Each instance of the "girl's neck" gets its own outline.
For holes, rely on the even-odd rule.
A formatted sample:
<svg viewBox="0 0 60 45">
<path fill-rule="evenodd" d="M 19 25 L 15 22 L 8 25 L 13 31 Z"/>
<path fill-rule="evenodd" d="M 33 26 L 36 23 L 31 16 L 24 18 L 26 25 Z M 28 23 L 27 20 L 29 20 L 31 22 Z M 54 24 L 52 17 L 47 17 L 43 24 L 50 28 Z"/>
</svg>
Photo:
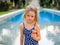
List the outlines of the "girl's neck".
<svg viewBox="0 0 60 45">
<path fill-rule="evenodd" d="M 25 22 L 26 24 L 31 25 L 35 24 L 35 21 L 31 23 L 27 22 Z"/>
<path fill-rule="evenodd" d="M 34 28 L 34 26 L 36 22 L 32 22 L 32 23 L 25 22 L 25 26 L 29 31 L 33 26 Z"/>
</svg>

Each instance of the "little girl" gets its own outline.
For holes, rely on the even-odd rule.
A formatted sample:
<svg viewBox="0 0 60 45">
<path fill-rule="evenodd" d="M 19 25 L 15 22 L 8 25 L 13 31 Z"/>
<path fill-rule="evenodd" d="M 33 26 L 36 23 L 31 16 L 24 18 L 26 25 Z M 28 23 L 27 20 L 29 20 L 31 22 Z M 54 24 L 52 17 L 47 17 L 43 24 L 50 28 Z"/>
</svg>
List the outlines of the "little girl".
<svg viewBox="0 0 60 45">
<path fill-rule="evenodd" d="M 38 45 L 38 41 L 41 39 L 40 32 L 40 27 L 37 20 L 37 9 L 33 6 L 29 6 L 26 10 L 24 16 L 24 21 L 20 26 L 20 45 Z"/>
</svg>

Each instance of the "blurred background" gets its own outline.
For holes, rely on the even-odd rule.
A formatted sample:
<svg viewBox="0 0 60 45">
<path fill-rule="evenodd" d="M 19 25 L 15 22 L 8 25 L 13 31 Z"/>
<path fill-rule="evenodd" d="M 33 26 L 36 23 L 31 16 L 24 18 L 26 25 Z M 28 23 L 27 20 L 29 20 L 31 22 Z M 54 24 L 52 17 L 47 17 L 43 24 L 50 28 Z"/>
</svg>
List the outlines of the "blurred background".
<svg viewBox="0 0 60 45">
<path fill-rule="evenodd" d="M 38 10 L 38 21 L 40 26 L 41 34 L 41 40 L 39 41 L 39 45 L 60 45 L 60 39 L 59 41 L 60 37 L 60 0 L 0 0 L 0 45 L 20 45 L 20 24 L 23 23 L 23 15 L 25 11 L 24 10 L 28 5 L 32 5 L 36 6 L 36 7 Z"/>
</svg>

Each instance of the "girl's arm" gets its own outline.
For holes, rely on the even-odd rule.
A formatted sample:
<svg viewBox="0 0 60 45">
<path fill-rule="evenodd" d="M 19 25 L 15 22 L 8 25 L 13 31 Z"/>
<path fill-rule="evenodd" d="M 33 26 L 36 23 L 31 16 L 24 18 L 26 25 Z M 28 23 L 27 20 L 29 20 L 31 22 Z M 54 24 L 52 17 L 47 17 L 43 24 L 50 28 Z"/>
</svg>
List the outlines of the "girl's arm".
<svg viewBox="0 0 60 45">
<path fill-rule="evenodd" d="M 40 26 L 37 24 L 36 23 L 35 29 L 37 34 L 32 34 L 32 36 L 34 40 L 39 41 L 41 38 L 40 30 Z"/>
<path fill-rule="evenodd" d="M 36 37 L 36 41 L 42 40 L 41 39 L 40 28 L 40 27 L 37 23 L 36 28 L 37 33 Z"/>
<path fill-rule="evenodd" d="M 23 45 L 23 37 L 24 39 L 23 32 L 23 25 L 21 23 L 20 28 L 20 45 Z"/>
</svg>

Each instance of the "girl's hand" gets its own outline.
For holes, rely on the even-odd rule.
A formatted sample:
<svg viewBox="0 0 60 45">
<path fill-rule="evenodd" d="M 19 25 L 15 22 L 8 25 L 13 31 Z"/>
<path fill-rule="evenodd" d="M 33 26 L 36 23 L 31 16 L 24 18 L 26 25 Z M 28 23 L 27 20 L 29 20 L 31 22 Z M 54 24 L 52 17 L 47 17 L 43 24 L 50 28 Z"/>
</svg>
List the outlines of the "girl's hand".
<svg viewBox="0 0 60 45">
<path fill-rule="evenodd" d="M 31 38 L 32 37 L 35 41 L 36 39 L 36 35 L 37 37 L 36 30 L 32 30 Z"/>
<path fill-rule="evenodd" d="M 35 30 L 32 30 L 32 34 L 31 35 L 34 40 L 39 41 L 41 40 L 40 28 L 41 27 L 37 24 L 36 23 Z"/>
</svg>

